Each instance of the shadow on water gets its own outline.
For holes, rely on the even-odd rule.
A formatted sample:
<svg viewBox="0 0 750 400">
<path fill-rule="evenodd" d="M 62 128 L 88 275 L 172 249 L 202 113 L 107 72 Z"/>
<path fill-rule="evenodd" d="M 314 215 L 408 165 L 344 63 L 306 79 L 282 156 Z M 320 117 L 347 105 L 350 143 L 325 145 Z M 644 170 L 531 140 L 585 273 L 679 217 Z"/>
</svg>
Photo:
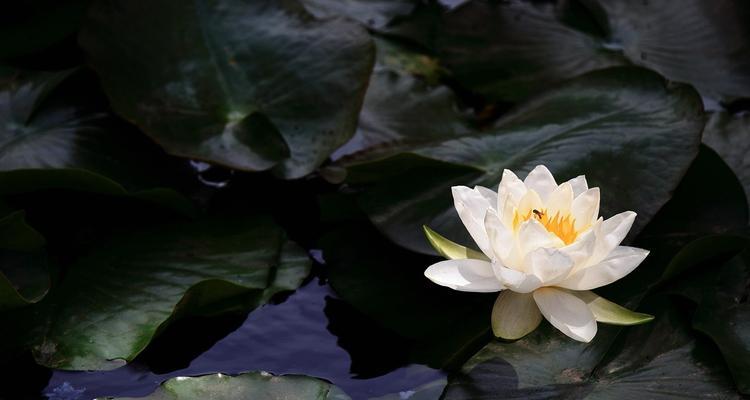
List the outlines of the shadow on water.
<svg viewBox="0 0 750 400">
<path fill-rule="evenodd" d="M 278 374 L 303 374 L 326 379 L 340 387 L 354 399 L 364 399 L 408 390 L 444 376 L 443 372 L 419 365 L 408 365 L 406 360 L 410 343 L 393 333 L 377 328 L 376 324 L 339 299 L 322 278 L 316 277 L 279 304 L 266 305 L 243 317 L 194 318 L 175 323 L 132 363 L 116 370 L 103 372 L 78 372 L 54 371 L 42 393 L 54 400 L 81 400 L 104 396 L 144 396 L 153 391 L 163 381 L 175 376 L 198 375 L 219 372 L 231 374 L 255 370 L 262 370 Z"/>
</svg>

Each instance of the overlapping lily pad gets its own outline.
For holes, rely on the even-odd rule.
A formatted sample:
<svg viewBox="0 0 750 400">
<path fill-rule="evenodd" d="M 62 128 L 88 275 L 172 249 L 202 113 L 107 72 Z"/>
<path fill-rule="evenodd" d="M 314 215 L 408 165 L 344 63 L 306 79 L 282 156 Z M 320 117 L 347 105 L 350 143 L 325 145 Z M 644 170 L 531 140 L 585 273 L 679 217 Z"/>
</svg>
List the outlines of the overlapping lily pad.
<svg viewBox="0 0 750 400">
<path fill-rule="evenodd" d="M 195 377 L 177 377 L 164 382 L 158 390 L 148 396 L 135 398 L 108 398 L 114 400 L 203 400 L 207 399 L 218 400 L 235 400 L 239 399 L 270 400 L 300 399 L 311 400 L 350 400 L 349 396 L 332 384 L 316 378 L 293 375 L 275 376 L 265 372 L 250 372 L 234 376 L 218 374 Z"/>
<path fill-rule="evenodd" d="M 413 0 L 302 0 L 302 2 L 309 11 L 314 15 L 320 17 L 345 16 L 357 20 L 371 28 L 383 28 L 392 20 L 396 17 L 400 16 L 407 15 L 415 8 L 417 1 Z"/>
<path fill-rule="evenodd" d="M 671 80 L 690 83 L 706 95 L 717 98 L 747 97 L 750 93 L 750 33 L 745 22 L 750 14 L 747 4 L 728 0 L 708 3 L 700 0 L 630 1 L 608 0 L 592 0 L 553 2 L 495 2 L 484 0 L 473 0 L 447 13 L 437 37 L 436 48 L 442 59 L 454 72 L 463 85 L 494 100 L 515 101 L 526 98 L 548 85 L 592 70 L 614 65 L 636 64 L 657 71 Z"/>
<path fill-rule="evenodd" d="M 462 375 L 456 375 L 449 384 L 443 397 L 448 400 L 465 399 L 549 398 L 600 399 L 644 398 L 655 399 L 712 398 L 732 399 L 740 398 L 726 375 L 710 344 L 692 337 L 687 320 L 670 304 L 656 302 L 656 319 L 653 323 L 635 328 L 628 328 L 627 335 L 613 342 L 611 332 L 602 333 L 590 344 L 572 343 L 568 341 L 559 342 L 541 331 L 512 344 L 492 342 L 465 365 Z"/>
<path fill-rule="evenodd" d="M 84 370 L 115 368 L 134 358 L 168 322 L 187 314 L 209 315 L 229 311 L 245 311 L 263 304 L 277 292 L 296 289 L 309 272 L 310 262 L 303 251 L 285 238 L 283 231 L 266 218 L 238 218 L 230 220 L 212 220 L 144 230 L 110 240 L 73 265 L 62 282 L 45 300 L 15 319 L 12 325 L 17 339 L 29 341 L 37 363 L 53 368 Z"/>
<path fill-rule="evenodd" d="M 378 170 L 380 183 L 373 185 L 363 194 L 361 204 L 372 220 L 390 239 L 410 249 L 427 253 L 431 251 L 421 232 L 421 226 L 426 225 L 462 245 L 471 243 L 453 209 L 449 187 L 456 185 L 496 187 L 504 169 L 508 168 L 523 176 L 536 165 L 544 164 L 563 181 L 585 172 L 589 185 L 602 187 L 602 215 L 607 216 L 623 210 L 635 210 L 638 215 L 633 231 L 638 232 L 667 201 L 698 151 L 703 123 L 701 100 L 691 88 L 666 82 L 656 74 L 638 68 L 615 68 L 590 73 L 535 98 L 504 117 L 492 128 L 450 140 L 422 141 L 416 136 L 405 146 L 395 146 L 394 153 L 407 151 L 420 159 L 419 165 L 406 163 L 402 154 L 373 163 L 362 163 L 349 170 L 354 180 L 361 171 L 373 180 Z"/>
<path fill-rule="evenodd" d="M 27 73 L 11 70 L 0 82 L 0 193 L 17 193 L 53 188 L 64 188 L 116 195 L 132 194 L 166 204 L 189 213 L 191 204 L 176 192 L 165 188 L 175 166 L 160 149 L 127 125 L 113 117 L 103 106 L 107 102 L 91 87 L 92 80 L 85 70 L 68 70 L 60 72 L 47 72 Z"/>
<path fill-rule="evenodd" d="M 0 221 L 0 311 L 20 307 L 38 301 L 47 293 L 50 283 L 46 254 L 43 247 L 46 242 L 42 236 L 25 222 L 23 211 L 17 211 L 3 217 Z"/>
<path fill-rule="evenodd" d="M 301 177 L 315 169 L 339 146 L 352 136 L 373 61 L 373 46 L 367 31 L 357 23 L 340 19 L 317 20 L 295 0 L 281 2 L 273 0 L 246 2 L 237 0 L 201 1 L 194 2 L 96 2 L 79 38 L 98 73 L 116 111 L 140 127 L 172 154 L 210 161 L 238 169 L 254 171 L 275 168 L 276 173 L 287 178 Z"/>
<path fill-rule="evenodd" d="M 735 115 L 731 115 L 725 112 L 716 112 L 710 115 L 703 134 L 703 141 L 710 147 L 722 156 L 724 160 L 732 169 L 739 179 L 743 186 L 750 206 L 750 157 L 747 156 L 750 151 L 750 114 L 747 113 Z"/>
</svg>

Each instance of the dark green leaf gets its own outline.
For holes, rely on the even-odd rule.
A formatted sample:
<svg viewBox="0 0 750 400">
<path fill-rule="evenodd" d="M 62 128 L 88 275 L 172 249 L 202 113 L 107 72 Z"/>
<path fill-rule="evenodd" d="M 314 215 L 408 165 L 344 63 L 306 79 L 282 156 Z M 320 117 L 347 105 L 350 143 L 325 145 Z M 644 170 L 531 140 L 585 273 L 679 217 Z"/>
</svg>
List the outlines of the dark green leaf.
<svg viewBox="0 0 750 400">
<path fill-rule="evenodd" d="M 602 215 L 607 217 L 626 210 L 634 210 L 639 214 L 633 232 L 639 231 L 667 201 L 698 151 L 703 122 L 700 98 L 689 87 L 665 83 L 658 75 L 644 70 L 631 68 L 615 68 L 590 73 L 532 100 L 500 120 L 494 128 L 455 139 L 422 143 L 415 136 L 409 148 L 419 156 L 448 163 L 410 168 L 404 166 L 394 169 L 388 164 L 401 158 L 389 159 L 352 168 L 352 175 L 359 174 L 358 170 L 381 171 L 396 170 L 396 174 L 363 194 L 362 205 L 374 223 L 393 241 L 410 249 L 423 252 L 433 252 L 422 237 L 421 226 L 426 225 L 461 244 L 471 243 L 452 206 L 450 187 L 456 185 L 496 187 L 505 168 L 511 169 L 522 177 L 536 165 L 545 164 L 560 182 L 585 173 L 590 185 L 602 187 Z M 450 166 L 465 166 L 459 169 Z"/>
<path fill-rule="evenodd" d="M 608 50 L 603 39 L 578 30 L 563 23 L 560 19 L 564 2 L 499 2 L 481 0 L 468 2 L 444 15 L 444 27 L 439 31 L 436 45 L 440 58 L 464 86 L 494 100 L 518 101 L 536 93 L 554 83 L 594 70 L 627 63 L 621 54 Z"/>
<path fill-rule="evenodd" d="M 624 55 L 633 63 L 656 71 L 673 81 L 690 83 L 704 95 L 717 98 L 750 97 L 750 26 L 746 23 L 750 17 L 750 3 L 731 0 L 719 0 L 707 2 L 702 0 L 666 0 L 654 1 L 632 0 L 583 0 L 594 8 L 602 9 L 606 16 L 612 43 L 621 48 Z"/>
<path fill-rule="evenodd" d="M 351 165 L 385 157 L 409 149 L 415 144 L 422 144 L 427 142 L 447 140 L 470 132 L 467 121 L 458 110 L 455 97 L 452 91 L 447 87 L 430 84 L 440 72 L 435 60 L 423 54 L 411 52 L 385 40 L 379 40 L 377 61 L 365 98 L 355 136 L 332 155 L 340 165 Z"/>
<path fill-rule="evenodd" d="M 549 325 L 514 343 L 492 342 L 467 363 L 461 375 L 457 375 L 450 381 L 443 398 L 447 400 L 470 399 L 623 399 L 666 399 L 705 398 L 729 399 L 740 398 L 725 375 L 721 361 L 717 360 L 710 345 L 691 338 L 688 323 L 671 307 L 659 307 L 655 321 L 650 324 L 625 329 L 627 335 L 616 343 L 612 339 L 615 330 L 600 331 L 590 344 L 577 343 L 565 338 L 559 333 L 550 332 Z"/>
<path fill-rule="evenodd" d="M 730 115 L 724 112 L 714 112 L 710 117 L 706 125 L 703 135 L 703 141 L 710 147 L 717 152 L 736 174 L 742 184 L 750 207 L 750 157 L 747 156 L 750 154 L 750 114 Z"/>
<path fill-rule="evenodd" d="M 750 8 L 746 3 L 729 0 L 710 2 L 699 0 L 673 0 L 653 1 L 631 0 L 595 0 L 544 2 L 521 1 L 515 2 L 498 2 L 486 0 L 472 0 L 444 15 L 444 25 L 438 32 L 436 46 L 441 59 L 463 85 L 494 100 L 517 101 L 528 97 L 548 85 L 595 69 L 632 63 L 654 70 L 673 81 L 690 83 L 705 95 L 717 98 L 748 97 L 750 92 L 750 29 L 746 23 L 750 15 Z"/>
<path fill-rule="evenodd" d="M 130 191 L 136 196 L 166 204 L 185 212 L 190 212 L 192 205 L 173 190 L 157 187 L 166 185 L 174 166 L 162 151 L 125 124 L 107 113 L 101 105 L 105 101 L 87 87 L 91 82 L 85 71 L 69 70 L 55 73 L 16 74 L 0 83 L 0 193 L 19 193 L 54 188 L 64 188 L 116 195 L 125 195 Z"/>
<path fill-rule="evenodd" d="M 173 378 L 163 383 L 159 389 L 147 397 L 131 398 L 107 398 L 115 400 L 212 400 L 237 400 L 241 399 L 264 400 L 289 400 L 293 399 L 316 400 L 351 400 L 346 394 L 334 385 L 319 379 L 305 376 L 289 375 L 275 376 L 265 372 L 249 372 L 234 376 L 218 374 L 195 377 L 181 377 Z"/>
<path fill-rule="evenodd" d="M 254 171 L 275 167 L 275 172 L 287 178 L 301 177 L 318 167 L 329 154 L 352 136 L 373 61 L 372 41 L 366 31 L 355 23 L 339 19 L 317 20 L 294 0 L 283 1 L 267 0 L 247 2 L 238 0 L 176 2 L 162 1 L 145 3 L 126 1 L 97 2 L 93 7 L 80 36 L 81 43 L 98 73 L 116 111 L 139 126 L 172 154 L 214 162 L 238 169 Z"/>
<path fill-rule="evenodd" d="M 717 279 L 712 280 L 713 285 L 708 285 L 703 296 L 702 301 L 694 317 L 694 327 L 710 336 L 716 343 L 721 351 L 731 371 L 738 389 L 745 394 L 750 394 L 750 305 L 747 301 L 750 294 L 747 286 L 750 281 L 750 252 L 745 251 L 728 262 L 722 269 Z"/>
<path fill-rule="evenodd" d="M 357 20 L 371 28 L 377 29 L 385 26 L 395 17 L 409 14 L 415 7 L 418 1 L 414 0 L 300 0 L 311 13 L 317 17 L 345 16 Z"/>
<path fill-rule="evenodd" d="M 0 219 L 0 311 L 19 307 L 39 301 L 48 292 L 50 281 L 45 250 L 43 248 L 45 240 L 42 236 L 25 222 L 24 212 L 18 210 Z"/>
<path fill-rule="evenodd" d="M 31 332 L 26 324 L 20 324 L 17 337 L 30 341 L 37 362 L 48 367 L 63 369 L 111 369 L 133 359 L 167 323 L 186 314 L 213 314 L 219 312 L 248 310 L 263 304 L 275 293 L 296 288 L 308 274 L 310 263 L 304 252 L 284 237 L 284 233 L 266 218 L 236 218 L 232 220 L 213 220 L 141 231 L 110 240 L 72 266 L 58 288 L 25 316 L 34 328 Z"/>
</svg>

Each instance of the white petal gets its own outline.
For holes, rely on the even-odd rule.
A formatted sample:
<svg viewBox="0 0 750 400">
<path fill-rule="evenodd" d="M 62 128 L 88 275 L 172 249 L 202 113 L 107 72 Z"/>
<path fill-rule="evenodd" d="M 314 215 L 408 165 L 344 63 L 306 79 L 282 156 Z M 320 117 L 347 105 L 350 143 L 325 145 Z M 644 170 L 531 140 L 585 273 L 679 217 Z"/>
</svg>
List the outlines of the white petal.
<svg viewBox="0 0 750 400">
<path fill-rule="evenodd" d="M 597 325 L 593 315 L 586 303 L 574 296 L 563 291 L 552 288 L 540 288 L 532 294 L 543 316 L 555 327 L 568 336 L 578 341 L 587 342 L 591 341 L 597 332 Z"/>
<path fill-rule="evenodd" d="M 534 219 L 531 219 L 521 224 L 518 235 L 518 240 L 521 250 L 523 256 L 539 248 L 543 248 L 562 247 L 565 243 L 555 235 L 549 232 L 541 223 Z"/>
<path fill-rule="evenodd" d="M 574 197 L 572 186 L 568 183 L 563 183 L 552 192 L 545 203 L 548 215 L 552 218 L 558 213 L 561 217 L 570 213 Z"/>
<path fill-rule="evenodd" d="M 542 286 L 541 280 L 534 275 L 525 273 L 517 270 L 508 268 L 493 262 L 492 267 L 497 277 L 503 286 L 515 292 L 524 293 L 530 293 Z"/>
<path fill-rule="evenodd" d="M 503 198 L 498 200 L 498 215 L 505 226 L 509 229 L 514 229 L 513 222 L 515 215 L 516 211 L 517 203 L 512 200 L 510 195 L 506 194 Z"/>
<path fill-rule="evenodd" d="M 507 257 L 515 244 L 513 232 L 504 225 L 494 211 L 491 210 L 487 212 L 485 219 L 485 228 L 489 238 L 490 246 L 495 255 L 494 259 L 503 259 Z"/>
<path fill-rule="evenodd" d="M 578 231 L 583 230 L 587 227 L 595 222 L 598 217 L 600 200 L 600 193 L 599 188 L 591 188 L 575 198 L 571 208 L 571 213 L 575 221 L 575 229 Z"/>
<path fill-rule="evenodd" d="M 637 214 L 631 211 L 627 211 L 616 215 L 602 222 L 596 231 L 597 241 L 595 249 L 589 264 L 594 264 L 599 262 L 609 255 L 610 252 L 618 246 L 627 235 L 631 228 Z"/>
<path fill-rule="evenodd" d="M 474 187 L 474 190 L 481 194 L 489 202 L 489 207 L 493 209 L 497 207 L 498 201 L 498 194 L 492 190 L 488 188 L 478 185 Z"/>
<path fill-rule="evenodd" d="M 503 199 L 507 195 L 509 195 L 514 204 L 517 204 L 527 191 L 527 187 L 525 185 L 511 170 L 504 169 L 501 181 L 499 185 L 498 192 L 499 199 Z M 500 204 L 497 209 L 501 209 Z"/>
<path fill-rule="evenodd" d="M 504 289 L 495 275 L 489 262 L 481 260 L 469 259 L 449 260 L 439 262 L 428 267 L 424 274 L 429 279 L 435 283 L 458 291 L 479 292 L 496 292 Z"/>
<path fill-rule="evenodd" d="M 454 204 L 460 218 L 469 233 L 476 243 L 480 250 L 489 256 L 492 254 L 484 224 L 484 220 L 485 214 L 490 207 L 486 198 L 477 191 L 464 186 L 453 186 L 452 191 L 454 200 Z"/>
<path fill-rule="evenodd" d="M 565 254 L 555 249 L 544 248 L 540 248 L 528 254 L 525 260 L 525 271 L 534 275 L 546 286 L 553 285 L 565 278 L 574 266 L 573 261 Z"/>
<path fill-rule="evenodd" d="M 532 294 L 528 293 L 517 293 L 509 290 L 505 290 L 500 293 L 493 307 L 491 322 L 494 335 L 506 339 L 512 340 L 519 339 L 534 330 L 542 320 L 542 316 Z"/>
<path fill-rule="evenodd" d="M 591 290 L 611 283 L 625 276 L 635 269 L 646 257 L 650 252 L 643 249 L 624 246 L 619 246 L 614 250 L 603 260 L 599 263 L 579 270 L 573 273 L 563 281 L 557 284 L 557 286 L 574 290 Z"/>
<path fill-rule="evenodd" d="M 558 186 L 553 176 L 545 166 L 539 165 L 532 170 L 525 179 L 524 183 L 528 189 L 534 189 L 545 202 L 549 196 Z"/>
<path fill-rule="evenodd" d="M 544 203 L 539 195 L 536 191 L 532 190 L 528 190 L 518 203 L 517 208 L 518 213 L 522 216 L 526 216 L 534 210 L 540 210 L 544 209 Z"/>
<path fill-rule="evenodd" d="M 574 242 L 569 245 L 560 248 L 559 250 L 573 260 L 573 268 L 571 272 L 574 272 L 579 269 L 587 266 L 590 259 L 594 253 L 595 247 L 597 241 L 595 231 L 594 229 L 590 229 L 578 236 Z"/>
<path fill-rule="evenodd" d="M 581 194 L 588 190 L 588 184 L 586 179 L 584 175 L 581 175 L 566 182 L 572 186 L 574 197 L 578 197 Z"/>
</svg>

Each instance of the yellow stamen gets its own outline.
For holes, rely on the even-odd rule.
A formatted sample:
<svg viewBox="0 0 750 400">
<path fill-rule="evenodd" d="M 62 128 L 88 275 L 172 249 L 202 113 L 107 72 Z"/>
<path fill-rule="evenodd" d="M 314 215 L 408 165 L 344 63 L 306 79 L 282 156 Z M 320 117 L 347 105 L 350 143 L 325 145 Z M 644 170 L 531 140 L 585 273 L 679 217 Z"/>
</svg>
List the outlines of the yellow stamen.
<svg viewBox="0 0 750 400">
<path fill-rule="evenodd" d="M 514 215 L 513 224 L 514 229 L 518 229 L 519 225 L 533 217 L 538 221 L 550 232 L 554 234 L 559 238 L 567 245 L 573 243 L 577 237 L 577 233 L 575 229 L 575 220 L 570 215 L 560 216 L 559 212 L 550 218 L 549 214 L 544 210 L 535 210 L 537 209 L 529 211 L 526 215 L 520 215 L 517 210 Z"/>
</svg>

